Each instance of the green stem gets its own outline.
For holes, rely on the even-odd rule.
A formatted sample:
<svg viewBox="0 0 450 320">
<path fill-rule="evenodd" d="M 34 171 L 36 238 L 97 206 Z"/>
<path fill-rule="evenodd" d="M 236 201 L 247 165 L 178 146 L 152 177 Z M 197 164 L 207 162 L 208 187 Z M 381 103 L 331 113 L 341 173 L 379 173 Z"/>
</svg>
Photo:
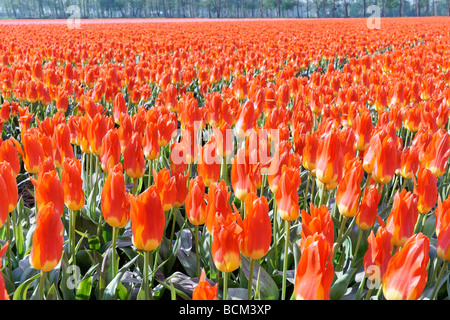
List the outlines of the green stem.
<svg viewBox="0 0 450 320">
<path fill-rule="evenodd" d="M 285 242 L 284 256 L 283 267 L 283 273 L 282 292 L 282 300 L 285 300 L 286 290 L 287 267 L 288 256 L 289 244 L 290 224 L 286 219 L 285 224 L 285 229 L 286 229 L 285 233 L 286 237 Z"/>
<path fill-rule="evenodd" d="M 250 266 L 248 282 L 248 289 L 247 300 L 251 300 L 252 294 L 253 281 L 253 277 L 255 265 L 256 260 L 251 258 L 250 261 Z"/>
<path fill-rule="evenodd" d="M 360 229 L 357 242 L 354 253 L 354 259 L 352 264 L 353 266 L 356 261 L 357 255 L 359 248 L 362 236 L 362 235 L 364 231 L 363 229 Z"/>
<path fill-rule="evenodd" d="M 153 183 L 153 162 L 154 160 L 153 159 L 149 161 L 149 168 L 148 183 L 148 187 L 152 185 Z"/>
<path fill-rule="evenodd" d="M 224 157 L 226 156 L 222 157 L 222 161 L 221 174 L 222 180 L 224 180 L 228 185 L 228 177 L 227 168 L 226 157 Z"/>
<path fill-rule="evenodd" d="M 199 255 L 200 246 L 199 243 L 199 226 L 197 225 L 195 225 L 195 233 L 196 251 L 196 256 L 197 270 L 197 274 L 200 279 L 201 272 L 201 269 Z"/>
<path fill-rule="evenodd" d="M 120 228 L 114 227 L 113 228 L 113 235 L 111 247 L 112 247 L 112 261 L 113 265 L 112 270 L 112 274 L 111 281 L 116 276 L 118 267 L 117 260 L 116 262 L 117 258 L 116 247 L 119 229 Z"/>
<path fill-rule="evenodd" d="M 173 247 L 172 243 L 175 230 L 176 220 L 176 212 L 174 210 L 174 206 L 172 206 L 171 210 L 171 214 L 173 219 L 172 224 L 172 228 L 170 238 L 169 246 L 170 250 L 170 254 L 172 253 Z"/>
<path fill-rule="evenodd" d="M 46 274 L 46 272 L 41 270 L 41 273 L 39 285 L 39 300 L 43 300 L 44 298 L 44 289 Z"/>
<path fill-rule="evenodd" d="M 366 295 L 365 300 L 369 300 L 372 294 L 373 288 L 373 286 L 371 286 L 368 290 L 367 294 Z"/>
<path fill-rule="evenodd" d="M 9 244 L 7 249 L 8 267 L 10 279 L 12 282 L 13 280 L 12 267 L 11 250 L 12 238 L 10 234 L 10 216 L 8 215 L 6 222 L 7 240 L 8 238 Z"/>
<path fill-rule="evenodd" d="M 323 205 L 325 197 L 326 189 L 326 184 L 323 184 L 322 187 L 321 195 L 319 205 L 318 207 L 320 208 Z"/>
<path fill-rule="evenodd" d="M 308 174 L 307 178 L 307 182 L 304 194 L 304 205 L 303 203 L 304 210 L 307 210 L 307 198 L 309 186 L 311 178 L 309 174 Z"/>
<path fill-rule="evenodd" d="M 135 195 L 136 195 L 137 187 L 138 183 L 138 179 L 133 179 L 133 183 L 132 194 Z"/>
<path fill-rule="evenodd" d="M 277 205 L 276 200 L 274 197 L 273 204 L 273 233 L 275 256 L 275 257 L 274 261 L 275 265 L 276 270 L 278 266 L 278 252 L 277 233 Z"/>
<path fill-rule="evenodd" d="M 434 300 L 437 299 L 437 294 L 439 287 L 440 282 L 443 276 L 447 269 L 448 265 L 448 261 L 444 261 L 439 274 L 437 280 L 430 298 L 430 300 Z"/>
<path fill-rule="evenodd" d="M 149 258 L 150 252 L 148 251 L 144 251 L 144 273 L 143 278 L 144 294 L 144 298 L 145 300 L 149 300 Z"/>
<path fill-rule="evenodd" d="M 227 272 L 223 272 L 223 300 L 227 300 L 227 295 L 228 279 L 228 274 Z"/>
<path fill-rule="evenodd" d="M 76 215 L 76 211 L 69 210 L 70 214 L 70 238 L 71 248 L 72 262 L 73 266 L 76 266 L 76 254 L 75 250 L 76 246 L 75 239 L 75 231 Z"/>
</svg>

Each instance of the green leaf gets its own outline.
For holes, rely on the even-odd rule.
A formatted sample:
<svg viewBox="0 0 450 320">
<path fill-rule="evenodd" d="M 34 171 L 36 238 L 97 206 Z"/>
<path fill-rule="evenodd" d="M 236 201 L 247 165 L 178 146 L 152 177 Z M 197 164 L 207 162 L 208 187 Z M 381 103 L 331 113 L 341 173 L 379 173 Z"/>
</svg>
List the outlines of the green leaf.
<svg viewBox="0 0 450 320">
<path fill-rule="evenodd" d="M 26 300 L 26 298 L 27 292 L 29 287 L 33 281 L 41 276 L 41 274 L 39 273 L 34 276 L 28 279 L 19 286 L 14 293 L 13 298 L 13 300 Z"/>
<path fill-rule="evenodd" d="M 58 291 L 55 286 L 55 284 L 52 284 L 52 285 L 48 292 L 46 296 L 46 300 L 61 300 L 61 296 L 60 298 Z"/>
<path fill-rule="evenodd" d="M 23 229 L 21 224 L 20 223 L 16 226 L 15 235 L 15 243 L 17 251 L 17 254 L 19 259 L 23 258 L 25 251 L 25 243 L 23 233 Z"/>
<path fill-rule="evenodd" d="M 358 269 L 350 268 L 346 273 L 339 276 L 337 278 L 334 283 L 331 287 L 330 294 L 330 299 L 333 300 L 340 300 L 344 296 L 347 291 L 349 284 L 353 278 L 353 277 L 357 270 Z"/>
<path fill-rule="evenodd" d="M 266 300 L 278 300 L 279 296 L 279 291 L 277 285 L 271 276 L 257 263 L 255 263 L 254 274 L 254 287 L 258 286 L 257 280 L 257 276 L 259 273 L 259 291 L 261 299 Z M 250 266 L 250 262 L 248 258 L 242 255 L 241 262 L 241 266 L 247 278 L 249 277 Z"/>
<path fill-rule="evenodd" d="M 104 291 L 103 294 L 103 300 L 113 300 L 116 294 L 116 290 L 118 287 L 121 279 L 125 272 L 126 271 L 128 270 L 131 265 L 133 265 L 139 256 L 140 255 L 136 255 L 136 257 L 135 257 L 127 263 L 120 269 L 118 273 L 107 286 Z"/>
<path fill-rule="evenodd" d="M 91 294 L 93 281 L 92 275 L 88 277 L 83 279 L 78 286 L 76 292 L 76 300 L 89 300 Z"/>
</svg>

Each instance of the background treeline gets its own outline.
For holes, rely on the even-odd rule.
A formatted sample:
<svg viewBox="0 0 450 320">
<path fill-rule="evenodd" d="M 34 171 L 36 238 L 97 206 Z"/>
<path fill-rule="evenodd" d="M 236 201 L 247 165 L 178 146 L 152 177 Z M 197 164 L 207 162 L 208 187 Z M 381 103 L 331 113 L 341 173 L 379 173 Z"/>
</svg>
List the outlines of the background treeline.
<svg viewBox="0 0 450 320">
<path fill-rule="evenodd" d="M 81 18 L 211 18 L 274 18 L 278 17 L 293 18 L 305 18 L 360 17 L 371 16 L 372 12 L 367 13 L 367 8 L 372 5 L 377 5 L 380 9 L 380 15 L 385 17 L 402 16 L 450 16 L 450 0 L 0 0 L 0 18 L 68 18 L 70 14 L 66 9 L 72 5 L 77 5 L 80 9 Z"/>
</svg>

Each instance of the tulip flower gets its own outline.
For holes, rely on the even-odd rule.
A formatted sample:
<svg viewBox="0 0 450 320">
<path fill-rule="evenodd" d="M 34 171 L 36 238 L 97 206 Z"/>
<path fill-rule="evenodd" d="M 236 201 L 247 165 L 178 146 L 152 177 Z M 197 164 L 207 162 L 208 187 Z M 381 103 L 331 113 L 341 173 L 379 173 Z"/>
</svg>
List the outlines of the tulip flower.
<svg viewBox="0 0 450 320">
<path fill-rule="evenodd" d="M 310 205 L 310 214 L 308 214 L 303 208 L 301 212 L 302 220 L 301 241 L 300 246 L 302 249 L 305 245 L 304 243 L 305 239 L 317 233 L 323 234 L 325 238 L 328 242 L 331 248 L 333 246 L 335 233 L 334 230 L 334 226 L 331 214 L 328 208 L 324 205 L 318 208 L 312 203 Z"/>
<path fill-rule="evenodd" d="M 0 142 L 0 162 L 6 161 L 10 164 L 13 170 L 16 177 L 19 175 L 21 168 L 20 157 L 19 159 L 18 153 L 23 153 L 22 148 L 17 140 L 11 137 L 10 139 Z"/>
<path fill-rule="evenodd" d="M 363 264 L 366 277 L 372 281 L 372 285 L 381 284 L 385 273 L 387 269 L 388 264 L 391 257 L 392 245 L 391 241 L 392 235 L 388 232 L 380 218 L 382 224 L 378 229 L 375 236 L 373 229 L 370 233 L 367 239 L 368 243 L 368 249 L 364 255 Z"/>
<path fill-rule="evenodd" d="M 169 211 L 173 207 L 177 197 L 176 180 L 175 176 L 170 177 L 170 171 L 166 167 L 157 172 L 153 168 L 153 176 L 155 183 L 156 189 L 159 194 L 164 211 Z"/>
<path fill-rule="evenodd" d="M 5 285 L 4 279 L 2 274 L 0 272 L 0 300 L 10 300 L 9 296 L 6 290 Z M 3 248 L 0 249 L 0 270 L 1 268 L 1 259 L 4 254 L 6 251 L 9 245 L 9 242 L 5 242 L 7 243 L 1 247 Z"/>
<path fill-rule="evenodd" d="M 256 191 L 255 182 L 253 178 L 252 167 L 249 162 L 248 155 L 243 149 L 239 149 L 233 161 L 231 171 L 231 182 L 236 197 L 243 203 L 248 194 Z"/>
<path fill-rule="evenodd" d="M 8 213 L 12 212 L 16 207 L 19 198 L 18 193 L 18 188 L 15 174 L 11 166 L 8 162 L 2 161 L 4 162 L 0 162 L 0 179 L 3 180 L 3 183 L 6 188 L 6 192 L 2 192 L 2 197 L 4 197 L 2 200 L 6 206 Z"/>
<path fill-rule="evenodd" d="M 60 213 L 56 210 L 52 202 L 48 202 L 40 207 L 37 214 L 36 225 L 32 238 L 32 246 L 29 258 L 31 266 L 36 269 L 46 272 L 53 270 L 59 264 L 63 251 L 63 225 L 60 217 Z"/>
<path fill-rule="evenodd" d="M 416 175 L 417 171 L 419 167 L 419 148 L 415 145 L 406 148 L 402 150 L 401 157 L 401 163 L 400 174 L 403 178 L 408 179 L 409 179 Z"/>
<path fill-rule="evenodd" d="M 27 132 L 22 135 L 23 153 L 23 160 L 26 171 L 33 174 L 37 173 L 39 169 L 39 163 L 44 160 L 44 151 L 42 145 L 38 139 L 37 135 L 31 132 Z"/>
<path fill-rule="evenodd" d="M 395 194 L 391 213 L 388 217 L 386 223 L 386 227 L 392 235 L 392 244 L 397 247 L 403 246 L 409 238 L 413 235 L 415 226 L 418 216 L 417 199 L 417 195 L 410 192 L 404 189 L 402 191 Z"/>
<path fill-rule="evenodd" d="M 198 284 L 196 286 L 192 294 L 192 300 L 217 300 L 217 285 L 216 283 L 213 287 L 206 279 L 206 274 L 204 269 L 202 269 Z"/>
<path fill-rule="evenodd" d="M 100 156 L 101 152 L 102 142 L 103 138 L 108 130 L 107 123 L 105 118 L 101 113 L 97 113 L 92 120 L 89 127 L 88 134 L 88 138 L 91 152 L 95 155 Z"/>
<path fill-rule="evenodd" d="M 375 153 L 373 169 L 372 173 L 372 177 L 377 183 L 384 184 L 388 183 L 394 176 L 397 166 L 398 160 L 400 156 L 399 152 L 400 152 L 397 146 L 397 142 L 393 138 L 389 136 L 385 136 L 381 143 L 376 146 L 374 151 Z"/>
<path fill-rule="evenodd" d="M 332 250 L 329 245 L 328 241 L 323 234 L 317 233 L 307 238 L 303 239 L 307 245 L 302 250 L 301 256 L 296 269 L 294 285 L 294 292 L 296 300 L 329 300 L 329 295 L 334 275 L 334 268 L 331 262 L 332 256 Z"/>
<path fill-rule="evenodd" d="M 305 143 L 302 154 L 302 163 L 303 167 L 309 171 L 312 176 L 316 176 L 316 161 L 317 151 L 319 143 L 319 139 L 317 134 L 314 132 L 310 134 L 306 134 Z"/>
<path fill-rule="evenodd" d="M 437 179 L 435 175 L 428 169 L 421 167 L 417 174 L 418 180 L 417 178 L 418 187 L 417 185 L 418 203 L 418 210 L 420 214 L 425 214 L 429 212 L 435 206 L 438 194 Z"/>
<path fill-rule="evenodd" d="M 449 156 L 450 154 L 450 137 L 448 132 L 444 129 L 440 129 L 433 135 L 431 140 L 425 152 L 424 157 L 422 161 L 424 167 L 428 169 L 438 178 L 443 175 L 446 170 Z"/>
<path fill-rule="evenodd" d="M 199 176 L 202 176 L 206 187 L 210 186 L 212 182 L 217 182 L 220 178 L 221 171 L 221 167 L 219 158 L 217 154 L 217 143 L 213 135 L 210 140 L 205 145 L 201 150 L 201 160 L 197 164 L 197 171 Z"/>
<path fill-rule="evenodd" d="M 112 168 L 120 162 L 121 154 L 121 148 L 118 134 L 116 129 L 110 129 L 105 135 L 102 140 L 102 144 L 100 156 L 100 162 L 101 168 L 103 172 L 108 173 L 110 170 Z"/>
<path fill-rule="evenodd" d="M 146 125 L 145 130 L 145 132 L 143 138 L 142 144 L 145 157 L 149 160 L 154 160 L 158 158 L 160 153 L 160 147 L 158 141 L 158 133 L 156 124 L 152 122 L 150 122 Z"/>
<path fill-rule="evenodd" d="M 240 266 L 241 258 L 239 247 L 240 236 L 242 229 L 235 221 L 227 224 L 221 223 L 216 223 L 214 227 L 213 236 L 213 240 L 211 246 L 211 253 L 215 265 L 218 270 L 224 273 L 224 289 L 223 299 L 227 300 L 227 273 L 235 271 Z"/>
<path fill-rule="evenodd" d="M 63 163 L 63 167 L 61 175 L 61 180 L 64 192 L 64 201 L 69 210 L 75 211 L 80 210 L 84 206 L 85 202 L 83 186 L 83 182 L 81 176 L 81 163 L 78 159 L 74 158 L 66 158 Z"/>
<path fill-rule="evenodd" d="M 230 194 L 227 190 L 227 186 L 224 180 L 218 182 L 212 183 L 208 191 L 206 211 L 206 220 L 205 224 L 208 230 L 211 234 L 214 232 L 213 227 L 217 219 L 221 219 L 227 221 L 229 216 L 233 215 L 232 209 L 229 203 Z"/>
<path fill-rule="evenodd" d="M 251 259 L 259 260 L 268 252 L 271 242 L 272 232 L 271 225 L 271 221 L 268 214 L 268 203 L 265 197 L 258 198 L 255 193 L 250 193 L 245 201 L 245 217 L 242 222 L 242 231 L 240 243 L 240 249 L 243 255 Z"/>
<path fill-rule="evenodd" d="M 124 177 L 122 164 L 120 163 L 110 169 L 101 193 L 101 207 L 103 216 L 106 222 L 112 227 L 117 228 L 121 228 L 125 227 L 129 220 L 130 205 L 126 190 Z"/>
<path fill-rule="evenodd" d="M 64 191 L 63 186 L 58 176 L 58 174 L 54 165 L 51 165 L 49 171 L 42 171 L 41 169 L 37 180 L 30 176 L 30 179 L 33 184 L 35 188 L 35 192 L 36 206 L 38 210 L 44 205 L 50 202 L 54 203 L 53 204 L 53 210 L 57 212 L 62 216 L 64 212 Z M 47 163 L 51 164 L 51 159 L 47 158 Z"/>
<path fill-rule="evenodd" d="M 300 187 L 301 181 L 298 167 L 289 167 L 289 169 L 286 165 L 283 169 L 283 172 L 278 183 L 278 187 L 275 196 L 277 208 L 277 211 L 282 219 L 286 221 L 293 221 L 299 217 L 300 213 L 298 202 L 298 188 Z"/>
<path fill-rule="evenodd" d="M 436 220 L 436 230 L 437 242 L 436 246 L 437 252 L 439 257 L 445 261 L 450 261 L 450 201 L 450 196 L 444 201 L 442 202 L 440 197 L 438 194 L 438 203 L 434 213 Z"/>
<path fill-rule="evenodd" d="M 144 175 L 145 171 L 145 162 L 144 153 L 142 149 L 142 136 L 138 133 L 133 133 L 131 139 L 127 144 L 123 154 L 124 158 L 123 164 L 126 174 L 130 177 L 134 179 L 139 179 Z"/>
<path fill-rule="evenodd" d="M 185 202 L 185 207 L 186 215 L 188 219 L 192 224 L 196 226 L 204 224 L 206 221 L 206 214 L 205 189 L 205 185 L 202 176 L 199 176 L 194 179 L 192 179 L 189 185 L 189 190 L 186 197 Z"/>
<path fill-rule="evenodd" d="M 239 115 L 236 122 L 234 130 L 237 137 L 241 139 L 245 139 L 245 134 L 254 127 L 256 121 L 255 117 L 255 113 L 253 101 L 247 100 L 247 102 L 240 108 Z"/>
<path fill-rule="evenodd" d="M 127 108 L 126 101 L 122 93 L 120 92 L 115 96 L 113 104 L 113 114 L 114 120 L 116 124 L 121 125 L 121 116 L 123 113 L 127 113 Z"/>
<path fill-rule="evenodd" d="M 366 150 L 369 144 L 370 139 L 374 128 L 373 127 L 371 115 L 370 111 L 368 109 L 364 109 L 361 113 L 356 115 L 356 116 L 352 123 L 352 128 L 354 132 L 356 139 L 354 146 L 355 149 L 361 151 Z"/>
<path fill-rule="evenodd" d="M 370 229 L 374 224 L 376 220 L 377 216 L 378 206 L 381 196 L 381 195 L 375 187 L 370 189 L 365 189 L 361 201 L 358 212 L 355 218 L 356 223 L 360 229 L 365 230 Z"/>
<path fill-rule="evenodd" d="M 406 241 L 404 245 L 390 260 L 383 278 L 382 287 L 384 296 L 388 300 L 416 300 L 421 296 L 426 284 L 428 276 L 427 265 L 429 261 L 430 239 L 421 233 L 417 233 L 412 236 Z"/>
<path fill-rule="evenodd" d="M 344 157 L 340 145 L 339 132 L 331 131 L 325 135 L 324 139 L 320 142 L 317 151 L 316 178 L 322 183 L 326 185 L 326 190 L 331 190 L 337 187 L 342 178 L 344 162 Z"/>
<path fill-rule="evenodd" d="M 54 160 L 55 158 L 55 164 L 58 168 L 62 168 L 63 163 L 64 159 L 69 158 L 74 158 L 73 148 L 70 142 L 70 129 L 66 123 L 61 123 L 56 126 L 55 135 L 55 140 L 56 144 L 55 153 Z"/>
<path fill-rule="evenodd" d="M 266 255 L 270 247 L 272 234 L 272 227 L 270 218 L 268 213 L 269 209 L 268 202 L 265 197 L 260 198 L 254 193 L 250 193 L 245 200 L 245 217 L 241 224 L 242 231 L 240 239 L 240 250 L 243 255 L 251 259 L 249 277 L 248 298 L 250 301 L 253 282 L 253 273 L 256 260 L 260 259 Z"/>
<path fill-rule="evenodd" d="M 361 195 L 361 184 L 364 172 L 362 167 L 361 162 L 358 161 L 351 169 L 346 172 L 343 178 L 339 184 L 337 188 L 336 195 L 336 202 L 340 213 L 345 217 L 353 217 L 357 214 L 359 207 L 359 199 Z"/>
</svg>

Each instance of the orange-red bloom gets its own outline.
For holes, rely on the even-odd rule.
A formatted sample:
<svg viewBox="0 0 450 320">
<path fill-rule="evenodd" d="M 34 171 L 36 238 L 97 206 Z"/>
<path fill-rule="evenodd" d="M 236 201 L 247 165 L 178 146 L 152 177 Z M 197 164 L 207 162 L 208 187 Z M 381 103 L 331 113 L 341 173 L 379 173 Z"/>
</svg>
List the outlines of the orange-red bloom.
<svg viewBox="0 0 450 320">
<path fill-rule="evenodd" d="M 64 192 L 62 184 L 58 176 L 58 174 L 50 158 L 49 158 L 40 165 L 40 169 L 46 166 L 47 170 L 39 170 L 38 179 L 30 178 L 35 188 L 35 192 L 36 206 L 38 210 L 43 206 L 50 202 L 53 202 L 54 211 L 58 212 L 62 216 L 64 212 Z"/>
<path fill-rule="evenodd" d="M 101 193 L 101 207 L 103 216 L 105 220 L 111 227 L 122 228 L 129 222 L 130 202 L 126 190 L 124 177 L 122 164 L 120 163 L 110 169 Z"/>
<path fill-rule="evenodd" d="M 220 174 L 221 166 L 219 158 L 217 154 L 217 143 L 213 135 L 210 140 L 205 145 L 201 150 L 201 161 L 197 162 L 197 167 L 198 175 L 203 177 L 204 182 L 205 186 L 209 187 L 212 182 L 217 182 L 220 178 Z"/>
<path fill-rule="evenodd" d="M 23 160 L 26 171 L 33 174 L 37 173 L 39 169 L 39 165 L 44 159 L 44 153 L 43 148 L 36 134 L 29 132 L 23 134 L 22 138 L 23 150 Z"/>
<path fill-rule="evenodd" d="M 421 167 L 417 174 L 417 178 L 418 187 L 417 185 L 418 203 L 418 209 L 419 213 L 424 214 L 428 213 L 435 206 L 438 194 L 437 179 L 435 175 L 430 170 Z"/>
<path fill-rule="evenodd" d="M 382 287 L 384 296 L 388 300 L 417 300 L 424 290 L 428 276 L 427 265 L 429 261 L 430 239 L 421 233 L 412 235 L 401 249 L 391 258 L 388 264 L 387 269 L 384 275 Z"/>
<path fill-rule="evenodd" d="M 153 176 L 155 183 L 156 189 L 160 197 L 161 201 L 164 211 L 168 211 L 174 206 L 177 196 L 177 190 L 176 179 L 174 176 L 170 177 L 170 172 L 168 169 L 164 168 L 157 172 L 153 167 Z"/>
<path fill-rule="evenodd" d="M 63 186 L 64 194 L 64 201 L 69 210 L 75 211 L 79 210 L 84 206 L 85 202 L 83 186 L 83 181 L 81 175 L 81 163 L 78 159 L 72 158 L 66 158 L 63 163 L 63 167 L 61 175 L 61 181 Z"/>
<path fill-rule="evenodd" d="M 388 264 L 391 257 L 392 245 L 391 240 L 392 236 L 387 230 L 382 220 L 378 219 L 381 220 L 381 224 L 375 235 L 372 229 L 367 239 L 368 243 L 368 248 L 364 256 L 363 265 L 364 263 L 364 270 L 366 275 L 373 283 L 380 284 L 382 280 L 387 269 Z"/>
<path fill-rule="evenodd" d="M 4 279 L 2 274 L 0 272 L 0 300 L 10 300 L 10 299 L 6 290 L 5 285 Z M 9 242 L 5 242 L 7 243 L 0 249 L 0 269 L 1 267 L 1 259 L 4 254 L 6 251 L 9 245 Z"/>
<path fill-rule="evenodd" d="M 359 207 L 359 199 L 361 195 L 361 184 L 364 172 L 360 161 L 357 161 L 353 167 L 347 170 L 343 178 L 339 184 L 337 188 L 336 195 L 336 201 L 339 211 L 343 216 L 348 217 L 353 217 L 357 214 Z"/>
<path fill-rule="evenodd" d="M 206 213 L 205 190 L 205 186 L 203 181 L 202 176 L 197 176 L 196 178 L 191 180 L 189 186 L 189 190 L 185 200 L 185 207 L 186 215 L 189 221 L 194 225 L 203 225 L 206 221 Z"/>
<path fill-rule="evenodd" d="M 240 235 L 243 229 L 235 222 L 231 222 L 227 224 L 221 223 L 217 223 L 214 225 L 213 238 L 211 249 L 212 258 L 217 269 L 222 272 L 231 272 L 239 268 L 241 261 L 240 248 L 239 250 Z"/>
<path fill-rule="evenodd" d="M 277 211 L 282 219 L 288 221 L 292 221 L 298 218 L 300 214 L 300 211 L 298 203 L 298 189 L 301 183 L 301 179 L 299 173 L 299 167 L 290 167 L 284 166 L 282 174 L 278 182 L 278 187 L 275 194 L 276 203 L 277 207 Z"/>
<path fill-rule="evenodd" d="M 206 279 L 206 274 L 204 269 L 202 269 L 198 284 L 196 286 L 193 292 L 192 296 L 192 300 L 217 300 L 217 285 L 216 283 L 213 287 Z"/>
<path fill-rule="evenodd" d="M 331 190 L 337 187 L 342 178 L 344 163 L 344 156 L 341 149 L 340 142 L 339 133 L 335 131 L 331 131 L 326 134 L 323 140 L 319 144 L 317 151 L 316 178 L 323 184 L 326 184 L 326 189 Z"/>
<path fill-rule="evenodd" d="M 123 164 L 126 174 L 130 177 L 134 179 L 140 178 L 144 175 L 145 171 L 145 162 L 144 153 L 142 149 L 142 136 L 138 133 L 133 133 L 131 140 L 127 144 L 123 154 L 124 158 Z"/>
<path fill-rule="evenodd" d="M 266 255 L 270 247 L 272 234 L 271 221 L 268 213 L 269 211 L 268 200 L 264 197 L 259 197 L 254 193 L 250 193 L 245 200 L 245 217 L 241 223 L 242 231 L 240 242 L 240 249 L 243 255 L 254 260 L 260 259 Z"/>
<path fill-rule="evenodd" d="M 361 229 L 366 230 L 371 228 L 374 224 L 376 220 L 377 216 L 378 206 L 381 196 L 376 187 L 369 189 L 365 189 L 361 201 L 358 212 L 355 218 L 355 222 Z"/>
<path fill-rule="evenodd" d="M 130 196 L 131 208 L 130 216 L 132 227 L 132 239 L 133 243 L 137 249 L 148 251 L 155 250 L 161 242 L 164 230 L 165 222 L 165 214 L 157 191 L 155 186 L 151 186 L 138 196 Z"/>
<path fill-rule="evenodd" d="M 145 157 L 149 160 L 153 160 L 158 158 L 160 153 L 160 146 L 158 142 L 158 133 L 156 124 L 152 122 L 150 122 L 146 125 L 145 130 L 145 132 L 143 138 L 142 144 Z"/>
<path fill-rule="evenodd" d="M 438 178 L 443 175 L 447 167 L 448 160 L 450 153 L 450 137 L 448 132 L 443 129 L 439 129 L 433 136 L 425 152 L 423 160 L 423 166 L 431 171 Z"/>
<path fill-rule="evenodd" d="M 121 148 L 118 134 L 116 129 L 110 129 L 105 135 L 102 141 L 102 146 L 100 156 L 100 164 L 103 172 L 108 173 L 112 167 L 116 165 L 120 162 L 121 154 Z"/>
<path fill-rule="evenodd" d="M 32 239 L 32 247 L 29 259 L 33 268 L 46 272 L 53 270 L 58 264 L 62 256 L 63 250 L 63 225 L 60 217 L 60 213 L 56 211 L 52 202 L 48 202 L 40 207 L 37 215 L 36 224 Z"/>
<path fill-rule="evenodd" d="M 294 285 L 294 292 L 296 300 L 329 300 L 329 295 L 334 275 L 334 268 L 331 262 L 332 256 L 332 249 L 329 244 L 329 243 L 323 234 L 317 233 L 304 239 L 305 245 L 302 249 L 301 256 L 297 266 Z"/>
<path fill-rule="evenodd" d="M 410 192 L 404 189 L 402 191 L 395 194 L 392 210 L 386 221 L 386 227 L 392 235 L 392 244 L 398 247 L 403 246 L 406 242 L 413 234 L 418 215 L 417 200 L 417 195 Z"/>
</svg>

